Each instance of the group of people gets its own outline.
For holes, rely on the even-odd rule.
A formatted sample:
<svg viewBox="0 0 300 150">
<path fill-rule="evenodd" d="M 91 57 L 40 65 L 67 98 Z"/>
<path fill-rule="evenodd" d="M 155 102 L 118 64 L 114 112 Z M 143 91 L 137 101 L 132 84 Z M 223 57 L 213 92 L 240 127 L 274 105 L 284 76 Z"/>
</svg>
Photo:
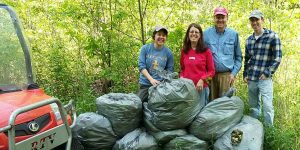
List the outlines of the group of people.
<svg viewBox="0 0 300 150">
<path fill-rule="evenodd" d="M 215 99 L 223 96 L 232 86 L 236 77 L 242 66 L 242 55 L 238 33 L 234 30 L 227 27 L 228 15 L 228 11 L 223 7 L 219 7 L 214 10 L 214 25 L 203 32 L 199 24 L 193 23 L 189 25 L 184 38 L 183 43 L 180 60 L 180 72 L 179 76 L 182 78 L 187 78 L 192 80 L 199 95 L 200 102 L 206 104 Z M 261 112 L 261 108 L 263 108 L 263 114 L 265 123 L 270 126 L 273 126 L 274 115 L 273 100 L 273 86 L 272 77 L 280 63 L 282 55 L 280 39 L 276 33 L 263 27 L 264 16 L 260 10 L 254 10 L 249 17 L 250 24 L 254 32 L 246 39 L 245 50 L 243 78 L 244 82 L 248 84 L 248 94 L 250 109 L 250 115 L 255 118 L 258 118 Z M 171 50 L 164 45 L 167 39 L 168 33 L 167 28 L 160 26 L 156 26 L 152 35 L 153 43 L 144 45 L 141 49 L 138 62 L 138 66 L 140 73 L 139 83 L 140 87 L 138 95 L 144 103 L 148 98 L 148 91 L 149 87 L 158 85 L 162 79 L 158 74 L 158 71 L 163 70 L 170 72 L 174 72 L 174 58 Z"/>
</svg>

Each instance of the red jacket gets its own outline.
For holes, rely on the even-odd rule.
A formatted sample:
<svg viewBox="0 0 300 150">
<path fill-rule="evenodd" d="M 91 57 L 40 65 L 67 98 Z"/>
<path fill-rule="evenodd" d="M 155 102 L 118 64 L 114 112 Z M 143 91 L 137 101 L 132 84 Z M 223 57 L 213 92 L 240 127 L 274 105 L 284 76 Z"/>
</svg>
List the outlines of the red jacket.
<svg viewBox="0 0 300 150">
<path fill-rule="evenodd" d="M 180 77 L 191 79 L 194 82 L 195 86 L 200 79 L 204 80 L 204 82 L 208 77 L 212 77 L 215 75 L 215 71 L 213 59 L 212 54 L 209 48 L 207 48 L 205 52 L 196 53 L 196 51 L 191 48 L 188 52 L 189 53 L 185 54 L 183 49 L 182 49 L 180 61 L 181 70 L 180 73 Z M 204 83 L 204 87 L 206 87 L 209 85 L 205 82 Z"/>
</svg>

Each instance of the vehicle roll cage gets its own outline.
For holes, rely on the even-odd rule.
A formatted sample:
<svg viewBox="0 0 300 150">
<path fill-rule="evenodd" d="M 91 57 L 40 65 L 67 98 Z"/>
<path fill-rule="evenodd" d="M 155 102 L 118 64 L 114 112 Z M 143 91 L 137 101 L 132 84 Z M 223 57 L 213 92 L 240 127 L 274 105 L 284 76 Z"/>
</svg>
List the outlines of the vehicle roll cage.
<svg viewBox="0 0 300 150">
<path fill-rule="evenodd" d="M 14 25 L 15 30 L 20 43 L 24 54 L 26 68 L 27 78 L 28 85 L 35 84 L 33 78 L 32 68 L 31 59 L 29 51 L 29 48 L 26 42 L 23 34 L 22 31 L 19 20 L 14 10 L 9 6 L 4 4 L 0 4 L 0 9 L 3 9 L 7 10 L 10 15 L 12 21 Z"/>
</svg>

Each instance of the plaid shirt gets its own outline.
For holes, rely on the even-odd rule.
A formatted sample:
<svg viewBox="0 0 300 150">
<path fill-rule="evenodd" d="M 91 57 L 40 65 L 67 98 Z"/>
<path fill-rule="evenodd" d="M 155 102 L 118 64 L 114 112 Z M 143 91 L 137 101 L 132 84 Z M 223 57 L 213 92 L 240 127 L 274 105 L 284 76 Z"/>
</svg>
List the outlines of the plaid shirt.
<svg viewBox="0 0 300 150">
<path fill-rule="evenodd" d="M 248 80 L 259 80 L 259 77 L 263 74 L 267 77 L 272 77 L 279 65 L 281 61 L 282 55 L 280 39 L 276 33 L 270 30 L 266 29 L 264 29 L 264 31 L 263 35 L 256 40 L 253 34 L 247 38 L 245 46 L 245 52 L 244 67 L 243 78 L 248 77 Z"/>
</svg>

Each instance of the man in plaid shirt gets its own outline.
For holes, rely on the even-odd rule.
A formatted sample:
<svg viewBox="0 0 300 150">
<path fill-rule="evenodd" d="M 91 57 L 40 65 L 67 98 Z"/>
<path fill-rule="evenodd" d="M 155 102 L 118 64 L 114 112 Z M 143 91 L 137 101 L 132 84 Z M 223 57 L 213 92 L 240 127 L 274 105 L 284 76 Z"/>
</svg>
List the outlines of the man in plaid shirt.
<svg viewBox="0 0 300 150">
<path fill-rule="evenodd" d="M 275 72 L 279 65 L 281 61 L 282 55 L 280 39 L 276 33 L 270 30 L 263 28 L 264 18 L 263 14 L 258 10 L 254 10 L 250 15 L 249 20 L 254 33 L 247 38 L 245 46 L 244 73 L 243 73 L 244 81 L 248 83 L 248 93 L 251 116 L 255 118 L 258 118 L 261 112 L 261 97 L 262 99 L 264 120 L 267 125 L 273 126 L 274 113 L 273 102 L 273 87 L 272 76 Z"/>
</svg>

